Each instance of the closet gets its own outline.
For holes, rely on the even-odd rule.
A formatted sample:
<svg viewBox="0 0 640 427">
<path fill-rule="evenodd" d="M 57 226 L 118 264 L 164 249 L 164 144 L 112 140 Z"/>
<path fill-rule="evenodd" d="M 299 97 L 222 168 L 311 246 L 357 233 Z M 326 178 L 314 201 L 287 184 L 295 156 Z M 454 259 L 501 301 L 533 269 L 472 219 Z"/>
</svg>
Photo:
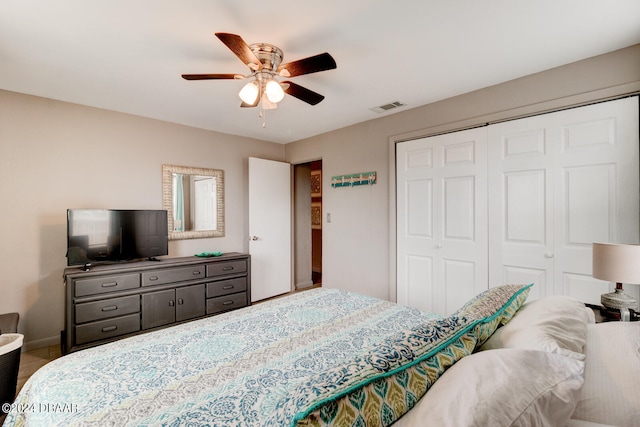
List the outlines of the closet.
<svg viewBox="0 0 640 427">
<path fill-rule="evenodd" d="M 585 302 L 599 303 L 599 295 L 609 291 L 610 284 L 591 278 L 591 243 L 596 242 L 638 243 L 640 235 L 638 127 L 638 97 L 632 97 L 515 120 L 447 134 L 427 137 L 396 144 L 396 185 L 397 299 L 399 303 L 442 314 L 449 314 L 479 291 L 506 283 L 535 283 L 530 299 L 553 294 L 571 295 Z"/>
</svg>

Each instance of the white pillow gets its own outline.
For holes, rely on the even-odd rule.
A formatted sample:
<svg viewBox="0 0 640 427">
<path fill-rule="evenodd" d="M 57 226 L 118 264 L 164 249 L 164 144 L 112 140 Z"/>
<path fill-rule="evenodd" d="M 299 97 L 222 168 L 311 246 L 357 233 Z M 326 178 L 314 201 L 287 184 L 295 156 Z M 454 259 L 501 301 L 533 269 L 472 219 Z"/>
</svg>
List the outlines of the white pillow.
<svg viewBox="0 0 640 427">
<path fill-rule="evenodd" d="M 574 358 L 578 360 L 584 360 L 584 347 L 586 343 L 587 329 L 586 325 L 590 320 L 587 310 L 582 302 L 567 296 L 556 295 L 528 302 L 521 307 L 510 322 L 498 329 L 494 333 L 479 350 L 485 350 L 503 348 L 533 349 L 562 355 Z"/>
<path fill-rule="evenodd" d="M 402 417 L 399 423 L 402 427 L 432 425 L 442 427 L 476 426 L 480 427 L 493 426 L 564 426 L 574 411 L 583 380 L 584 362 L 562 356 L 534 350 L 502 349 L 477 353 L 463 358 L 445 372 L 434 384 L 412 410 Z"/>
<path fill-rule="evenodd" d="M 576 409 L 571 418 L 618 426 L 633 427 L 640 427 L 640 388 L 637 383 L 640 378 L 640 322 L 606 322 L 588 326 L 588 342 L 585 349 L 586 357 L 585 380 Z"/>
</svg>

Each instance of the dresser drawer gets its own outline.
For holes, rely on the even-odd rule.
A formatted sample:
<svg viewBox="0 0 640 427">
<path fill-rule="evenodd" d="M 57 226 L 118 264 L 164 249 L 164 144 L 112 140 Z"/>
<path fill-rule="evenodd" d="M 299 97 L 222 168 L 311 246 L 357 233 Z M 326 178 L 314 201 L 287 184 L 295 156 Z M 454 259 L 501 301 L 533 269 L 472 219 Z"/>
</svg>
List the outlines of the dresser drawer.
<svg viewBox="0 0 640 427">
<path fill-rule="evenodd" d="M 79 345 L 108 338 L 135 332 L 140 330 L 140 314 L 132 314 L 125 316 L 96 322 L 78 326 L 75 327 L 76 337 L 76 344 Z"/>
<path fill-rule="evenodd" d="M 185 267 L 170 269 L 165 269 L 142 273 L 142 286 L 149 286 L 170 283 L 191 280 L 197 279 L 205 277 L 205 265 L 197 265 L 195 266 Z"/>
<path fill-rule="evenodd" d="M 207 314 L 212 314 L 246 306 L 247 304 L 247 295 L 245 291 L 240 293 L 234 294 L 213 298 L 207 299 Z"/>
<path fill-rule="evenodd" d="M 209 298 L 221 296 L 246 291 L 247 287 L 247 276 L 237 278 L 208 283 L 206 289 L 206 297 Z"/>
<path fill-rule="evenodd" d="M 133 295 L 125 297 L 107 299 L 89 303 L 82 303 L 75 306 L 75 319 L 76 323 L 83 323 L 135 313 L 140 311 L 140 295 Z"/>
<path fill-rule="evenodd" d="M 137 272 L 132 274 L 114 275 L 95 278 L 79 279 L 75 280 L 75 297 L 78 297 L 105 293 L 137 288 L 140 287 L 140 276 Z"/>
<path fill-rule="evenodd" d="M 207 277 L 211 277 L 235 273 L 243 273 L 247 271 L 247 261 L 243 259 L 241 260 L 234 260 L 221 262 L 211 263 L 206 266 Z"/>
</svg>

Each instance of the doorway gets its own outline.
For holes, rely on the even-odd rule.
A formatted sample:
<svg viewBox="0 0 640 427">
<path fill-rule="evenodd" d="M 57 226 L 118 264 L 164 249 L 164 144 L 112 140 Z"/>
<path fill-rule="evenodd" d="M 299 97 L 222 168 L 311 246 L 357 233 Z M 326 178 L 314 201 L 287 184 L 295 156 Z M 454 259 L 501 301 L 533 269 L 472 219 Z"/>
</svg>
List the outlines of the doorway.
<svg viewBox="0 0 640 427">
<path fill-rule="evenodd" d="M 296 290 L 315 286 L 321 286 L 322 280 L 322 159 L 301 164 L 294 165 L 294 222 L 295 260 L 294 273 Z"/>
</svg>

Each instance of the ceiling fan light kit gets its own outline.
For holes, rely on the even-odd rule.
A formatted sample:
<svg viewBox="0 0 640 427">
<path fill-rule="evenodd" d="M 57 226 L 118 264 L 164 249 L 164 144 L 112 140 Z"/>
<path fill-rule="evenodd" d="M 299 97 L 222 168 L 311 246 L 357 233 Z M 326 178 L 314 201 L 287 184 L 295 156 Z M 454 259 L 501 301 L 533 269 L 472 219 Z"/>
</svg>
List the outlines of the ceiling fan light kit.
<svg viewBox="0 0 640 427">
<path fill-rule="evenodd" d="M 276 77 L 293 77 L 337 68 L 335 61 L 328 53 L 324 53 L 288 63 L 282 64 L 284 54 L 280 48 L 266 43 L 258 43 L 247 45 L 240 36 L 228 33 L 214 33 L 250 70 L 249 75 L 233 74 L 183 74 L 182 77 L 187 80 L 234 79 L 242 79 L 253 78 L 250 82 L 244 85 L 238 94 L 242 102 L 241 107 L 255 107 L 260 104 L 260 117 L 263 117 L 263 110 L 277 108 L 277 104 L 288 94 L 311 105 L 316 105 L 324 99 L 322 95 L 289 81 L 280 82 Z"/>
<path fill-rule="evenodd" d="M 267 97 L 271 102 L 277 103 L 283 100 L 285 94 L 284 91 L 280 85 L 274 78 L 266 82 L 265 89 L 265 93 Z"/>
<path fill-rule="evenodd" d="M 240 99 L 245 103 L 251 105 L 255 103 L 258 97 L 259 93 L 259 89 L 258 85 L 256 81 L 252 81 L 248 83 L 240 90 L 239 95 Z"/>
</svg>

